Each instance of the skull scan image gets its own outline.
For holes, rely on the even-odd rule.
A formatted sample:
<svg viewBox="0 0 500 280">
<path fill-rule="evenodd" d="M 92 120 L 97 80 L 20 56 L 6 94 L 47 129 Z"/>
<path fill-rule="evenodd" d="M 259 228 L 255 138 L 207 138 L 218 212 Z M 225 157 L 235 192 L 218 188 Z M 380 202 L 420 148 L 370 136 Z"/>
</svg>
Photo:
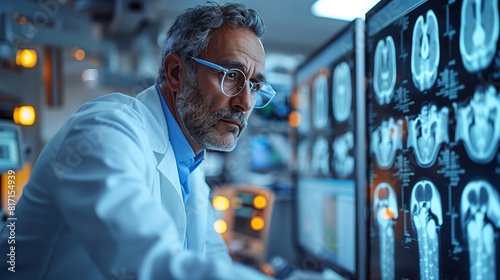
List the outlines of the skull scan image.
<svg viewBox="0 0 500 280">
<path fill-rule="evenodd" d="M 372 134 L 372 139 L 370 147 L 371 153 L 375 154 L 375 158 L 379 167 L 383 169 L 387 169 L 392 166 L 396 155 L 397 150 L 403 149 L 402 131 L 403 131 L 403 120 L 394 121 L 394 118 L 390 117 L 388 121 L 382 121 L 382 123 Z"/>
<path fill-rule="evenodd" d="M 298 89 L 298 97 L 299 101 L 298 108 L 299 106 L 298 111 L 301 117 L 301 120 L 297 129 L 300 133 L 307 133 L 310 129 L 310 104 L 309 100 L 310 94 L 310 89 L 308 85 L 301 85 Z"/>
<path fill-rule="evenodd" d="M 449 142 L 448 129 L 448 120 L 449 108 L 444 107 L 438 112 L 437 105 L 431 104 L 422 106 L 420 114 L 413 120 L 408 120 L 408 147 L 412 147 L 418 164 L 422 167 L 430 167 L 435 161 L 442 143 Z"/>
<path fill-rule="evenodd" d="M 379 41 L 375 49 L 374 68 L 374 76 L 373 81 L 374 89 L 378 103 L 381 105 L 390 103 L 392 97 L 394 92 L 394 88 L 396 81 L 397 72 L 396 63 L 396 51 L 394 41 L 391 36 L 387 36 L 386 38 Z"/>
<path fill-rule="evenodd" d="M 351 70 L 346 62 L 341 62 L 335 69 L 333 73 L 333 98 L 332 102 L 333 114 L 336 121 L 341 122 L 347 120 L 350 114 L 352 101 Z"/>
<path fill-rule="evenodd" d="M 395 261 L 394 257 L 395 243 L 395 235 L 393 227 L 398 216 L 398 207 L 396 194 L 392 188 L 388 183 L 383 182 L 376 186 L 374 193 L 373 211 L 375 222 L 378 227 L 379 233 L 380 260 L 381 280 L 395 280 Z"/>
<path fill-rule="evenodd" d="M 411 70 L 414 84 L 418 90 L 423 91 L 432 87 L 437 78 L 440 55 L 439 30 L 438 23 L 435 13 L 431 10 L 429 10 L 426 15 L 425 21 L 423 14 L 418 17 L 414 27 L 412 41 L 411 64 Z"/>
<path fill-rule="evenodd" d="M 439 192 L 433 183 L 428 180 L 422 180 L 414 185 L 411 195 L 411 215 L 414 227 L 416 229 L 418 242 L 420 264 L 420 279 L 439 279 L 439 238 L 437 230 L 439 226 L 443 224 L 442 204 Z"/>
<path fill-rule="evenodd" d="M 470 279 L 476 280 L 495 279 L 497 254 L 496 250 L 497 246 L 498 238 L 495 238 L 495 230 L 500 229 L 500 200 L 498 192 L 486 180 L 476 180 L 468 183 L 464 189 L 462 194 L 460 211 L 461 215 L 461 220 L 464 237 L 467 241 L 469 254 L 470 272 Z"/>
<path fill-rule="evenodd" d="M 470 159 L 477 163 L 484 164 L 492 161 L 498 148 L 500 140 L 500 94 L 496 94 L 496 89 L 491 86 L 478 88 L 475 93 L 469 104 L 464 106 L 453 104 L 455 110 L 457 126 L 455 132 L 455 139 L 463 141 L 465 148 Z"/>
<path fill-rule="evenodd" d="M 314 81 L 313 86 L 312 116 L 313 124 L 316 129 L 322 129 L 326 126 L 328 119 L 328 82 L 327 77 L 323 75 L 318 75 Z"/>
<path fill-rule="evenodd" d="M 329 159 L 328 142 L 325 137 L 321 136 L 317 138 L 317 139 L 313 146 L 312 151 L 311 168 L 313 173 L 319 175 L 329 175 Z"/>
<path fill-rule="evenodd" d="M 354 169 L 354 158 L 348 153 L 354 148 L 354 139 L 352 131 L 350 131 L 345 134 L 339 137 L 334 141 L 332 146 L 333 150 L 333 167 L 337 175 L 342 178 L 345 178 L 352 174 Z"/>
<path fill-rule="evenodd" d="M 467 71 L 472 72 L 477 72 L 487 67 L 492 61 L 496 51 L 496 47 L 499 37 L 499 13 L 497 0 L 464 0 L 462 4 L 459 43 L 460 52 L 462 57 L 463 64 Z"/>
</svg>

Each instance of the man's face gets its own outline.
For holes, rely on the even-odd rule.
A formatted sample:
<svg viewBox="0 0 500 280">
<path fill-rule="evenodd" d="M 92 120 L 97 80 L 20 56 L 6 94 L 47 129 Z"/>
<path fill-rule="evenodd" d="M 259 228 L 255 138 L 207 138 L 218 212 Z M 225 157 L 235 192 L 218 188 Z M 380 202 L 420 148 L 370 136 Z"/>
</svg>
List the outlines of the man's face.
<svg viewBox="0 0 500 280">
<path fill-rule="evenodd" d="M 185 84 L 178 97 L 176 105 L 185 126 L 192 139 L 202 148 L 223 151 L 230 151 L 234 149 L 237 139 L 247 124 L 247 120 L 253 109 L 255 100 L 250 95 L 249 85 L 238 95 L 234 97 L 229 97 L 223 94 L 220 85 L 224 72 L 202 65 L 198 65 L 196 73 L 196 86 Z M 243 29 L 235 29 L 224 25 L 213 33 L 207 50 L 201 53 L 198 58 L 206 60 L 226 68 L 237 68 L 243 71 L 248 79 L 253 82 L 261 82 L 264 76 L 264 51 L 260 42 L 253 32 Z"/>
</svg>

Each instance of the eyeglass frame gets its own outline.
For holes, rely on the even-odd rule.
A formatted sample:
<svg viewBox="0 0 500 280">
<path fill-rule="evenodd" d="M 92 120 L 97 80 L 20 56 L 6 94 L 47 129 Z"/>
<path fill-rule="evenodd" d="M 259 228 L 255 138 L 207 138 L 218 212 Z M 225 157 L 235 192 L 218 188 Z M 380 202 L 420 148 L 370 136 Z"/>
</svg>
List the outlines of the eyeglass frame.
<svg viewBox="0 0 500 280">
<path fill-rule="evenodd" d="M 224 72 L 224 75 L 221 81 L 220 86 L 222 93 L 226 96 L 230 97 L 234 97 L 240 94 L 245 88 L 248 83 L 251 92 L 254 87 L 259 84 L 266 85 L 272 90 L 272 96 L 266 104 L 262 106 L 253 106 L 258 109 L 263 108 L 270 104 L 272 100 L 277 94 L 269 83 L 265 82 L 259 82 L 255 83 L 251 81 L 246 79 L 246 75 L 241 69 L 235 68 L 228 69 L 214 63 L 201 59 L 193 57 L 189 57 L 199 63 L 217 70 Z M 244 79 L 244 83 L 240 90 L 236 94 L 232 95 L 226 94 L 223 86 L 226 75 L 231 71 L 238 71 L 243 75 Z M 258 94 L 260 90 L 259 90 L 254 93 Z"/>
</svg>

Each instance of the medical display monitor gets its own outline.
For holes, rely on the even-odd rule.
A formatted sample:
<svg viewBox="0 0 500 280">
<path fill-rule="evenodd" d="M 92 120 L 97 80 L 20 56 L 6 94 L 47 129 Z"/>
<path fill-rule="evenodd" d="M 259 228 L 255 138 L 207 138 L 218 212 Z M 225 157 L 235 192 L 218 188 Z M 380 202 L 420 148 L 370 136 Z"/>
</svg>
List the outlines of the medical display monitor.
<svg viewBox="0 0 500 280">
<path fill-rule="evenodd" d="M 319 263 L 327 265 L 349 278 L 355 278 L 358 272 L 358 226 L 359 204 L 358 180 L 361 169 L 365 178 L 366 170 L 359 159 L 366 154 L 358 149 L 360 138 L 364 136 L 361 122 L 365 118 L 358 115 L 359 102 L 364 102 L 364 71 L 362 67 L 364 62 L 364 52 L 362 44 L 364 23 L 360 20 L 356 20 L 337 36 L 303 63 L 297 70 L 295 80 L 295 89 L 291 101 L 299 120 L 293 133 L 295 142 L 296 168 L 296 181 L 297 241 L 299 246 Z"/>
<path fill-rule="evenodd" d="M 366 16 L 366 47 L 368 151 L 369 220 L 368 239 L 369 278 L 386 280 L 399 279 L 500 279 L 500 76 L 499 19 L 498 0 L 443 0 L 425 1 L 405 0 L 401 1 L 384 1 L 373 8 Z"/>
</svg>

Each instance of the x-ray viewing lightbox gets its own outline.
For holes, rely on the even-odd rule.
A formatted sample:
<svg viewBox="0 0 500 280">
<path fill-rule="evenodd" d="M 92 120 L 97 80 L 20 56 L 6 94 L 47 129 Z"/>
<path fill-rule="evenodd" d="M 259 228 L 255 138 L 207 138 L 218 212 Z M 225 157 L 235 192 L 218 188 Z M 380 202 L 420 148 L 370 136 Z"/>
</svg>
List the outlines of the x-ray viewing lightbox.
<svg viewBox="0 0 500 280">
<path fill-rule="evenodd" d="M 363 212 L 358 210 L 366 205 L 363 191 L 358 191 L 359 186 L 365 186 L 366 178 L 364 131 L 364 100 L 364 22 L 356 19 L 344 30 L 298 67 L 295 77 L 295 88 L 291 103 L 301 119 L 292 134 L 295 145 L 296 171 L 295 169 L 297 224 L 297 243 L 306 253 L 317 261 L 332 268 L 348 278 L 355 278 L 364 271 L 364 266 L 359 263 L 360 250 L 364 250 L 366 246 L 359 246 L 359 238 L 365 240 L 364 235 L 358 233 L 366 227 L 358 216 Z"/>
<path fill-rule="evenodd" d="M 370 279 L 500 279 L 500 57 L 498 0 L 428 1 L 403 0 L 399 1 L 382 1 L 366 15 L 366 49 L 367 97 L 369 206 L 368 275 Z"/>
</svg>

